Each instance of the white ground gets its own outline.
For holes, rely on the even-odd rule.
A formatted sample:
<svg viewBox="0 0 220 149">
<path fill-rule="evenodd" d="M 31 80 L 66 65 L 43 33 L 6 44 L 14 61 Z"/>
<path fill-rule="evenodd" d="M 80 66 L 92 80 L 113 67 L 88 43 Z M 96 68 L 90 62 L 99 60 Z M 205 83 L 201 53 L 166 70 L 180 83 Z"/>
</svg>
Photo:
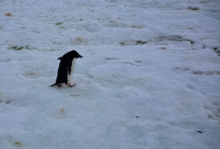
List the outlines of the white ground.
<svg viewBox="0 0 220 149">
<path fill-rule="evenodd" d="M 217 149 L 220 145 L 220 58 L 218 54 L 220 50 L 220 0 L 214 0 L 68 0 L 0 0 L 0 149 L 7 149 L 21 148 L 28 149 Z M 59 61 L 56 59 L 71 50 L 77 50 L 84 58 L 78 59 L 72 83 L 76 83 L 75 88 L 61 87 L 47 87 L 55 82 Z"/>
</svg>

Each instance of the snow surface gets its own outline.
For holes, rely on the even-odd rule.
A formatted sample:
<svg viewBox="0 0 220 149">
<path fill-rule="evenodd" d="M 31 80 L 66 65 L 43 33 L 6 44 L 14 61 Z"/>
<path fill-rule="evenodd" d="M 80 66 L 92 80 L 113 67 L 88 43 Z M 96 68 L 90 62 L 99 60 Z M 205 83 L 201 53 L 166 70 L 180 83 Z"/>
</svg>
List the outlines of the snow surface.
<svg viewBox="0 0 220 149">
<path fill-rule="evenodd" d="M 217 149 L 220 145 L 220 59 L 218 55 L 220 51 L 220 0 L 55 0 L 0 0 L 0 115 L 0 149 L 7 149 L 23 148 L 28 149 Z M 77 84 L 74 88 L 64 87 L 47 87 L 55 82 L 59 62 L 57 58 L 71 50 L 76 50 L 82 55 L 84 59 L 77 59 L 75 72 L 73 76 L 73 83 Z"/>
</svg>

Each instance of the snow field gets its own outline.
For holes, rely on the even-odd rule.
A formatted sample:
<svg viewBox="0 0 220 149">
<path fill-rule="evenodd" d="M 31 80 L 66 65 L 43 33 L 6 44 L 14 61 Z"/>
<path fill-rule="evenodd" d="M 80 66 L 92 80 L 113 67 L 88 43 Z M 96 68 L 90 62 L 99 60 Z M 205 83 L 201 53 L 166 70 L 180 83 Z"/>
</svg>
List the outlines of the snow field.
<svg viewBox="0 0 220 149">
<path fill-rule="evenodd" d="M 220 59 L 218 55 L 219 45 L 219 1 L 162 0 L 146 1 L 141 0 L 133 1 L 128 0 L 120 1 L 115 0 L 109 1 L 66 0 L 52 1 L 35 0 L 29 1 L 9 0 L 0 2 L 1 11 L 0 20 L 0 85 L 0 148 L 21 148 L 52 149 L 56 148 L 97 149 L 147 149 L 176 149 L 213 149 L 218 148 L 220 139 L 220 124 L 219 120 L 220 98 Z M 56 58 L 73 49 L 78 51 L 84 59 L 77 59 L 75 72 L 73 78 L 74 87 L 51 88 L 47 87 L 55 82 L 59 62 Z"/>
</svg>

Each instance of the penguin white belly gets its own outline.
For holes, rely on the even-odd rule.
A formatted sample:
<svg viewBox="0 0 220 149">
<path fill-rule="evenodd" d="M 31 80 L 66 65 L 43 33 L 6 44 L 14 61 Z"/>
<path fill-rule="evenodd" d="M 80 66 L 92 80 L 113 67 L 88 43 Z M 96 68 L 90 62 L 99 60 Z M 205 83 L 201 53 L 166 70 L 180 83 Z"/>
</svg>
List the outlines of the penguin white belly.
<svg viewBox="0 0 220 149">
<path fill-rule="evenodd" d="M 67 84 L 70 85 L 71 85 L 71 82 L 72 76 L 74 72 L 76 62 L 76 58 L 74 58 L 72 62 L 71 71 L 70 75 L 68 72 L 67 79 Z"/>
</svg>

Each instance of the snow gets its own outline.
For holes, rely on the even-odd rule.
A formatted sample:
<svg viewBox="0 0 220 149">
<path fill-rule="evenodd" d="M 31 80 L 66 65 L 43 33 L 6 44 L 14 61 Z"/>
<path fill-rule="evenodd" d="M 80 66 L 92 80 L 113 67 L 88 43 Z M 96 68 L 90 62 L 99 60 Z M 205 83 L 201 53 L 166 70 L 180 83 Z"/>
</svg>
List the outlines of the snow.
<svg viewBox="0 0 220 149">
<path fill-rule="evenodd" d="M 27 1 L 17 0 L 0 0 L 0 111 L 0 148 L 5 149 L 23 148 L 28 149 L 113 149 L 214 149 L 219 148 L 220 142 L 220 42 L 220 2 L 216 0 L 207 1 L 203 0 L 104 0 L 31 0 Z M 76 68 L 72 78 L 72 84 L 76 84 L 74 88 L 64 87 L 47 87 L 55 82 L 59 61 L 56 59 L 71 50 L 76 50 L 84 58 L 76 60 Z"/>
</svg>

